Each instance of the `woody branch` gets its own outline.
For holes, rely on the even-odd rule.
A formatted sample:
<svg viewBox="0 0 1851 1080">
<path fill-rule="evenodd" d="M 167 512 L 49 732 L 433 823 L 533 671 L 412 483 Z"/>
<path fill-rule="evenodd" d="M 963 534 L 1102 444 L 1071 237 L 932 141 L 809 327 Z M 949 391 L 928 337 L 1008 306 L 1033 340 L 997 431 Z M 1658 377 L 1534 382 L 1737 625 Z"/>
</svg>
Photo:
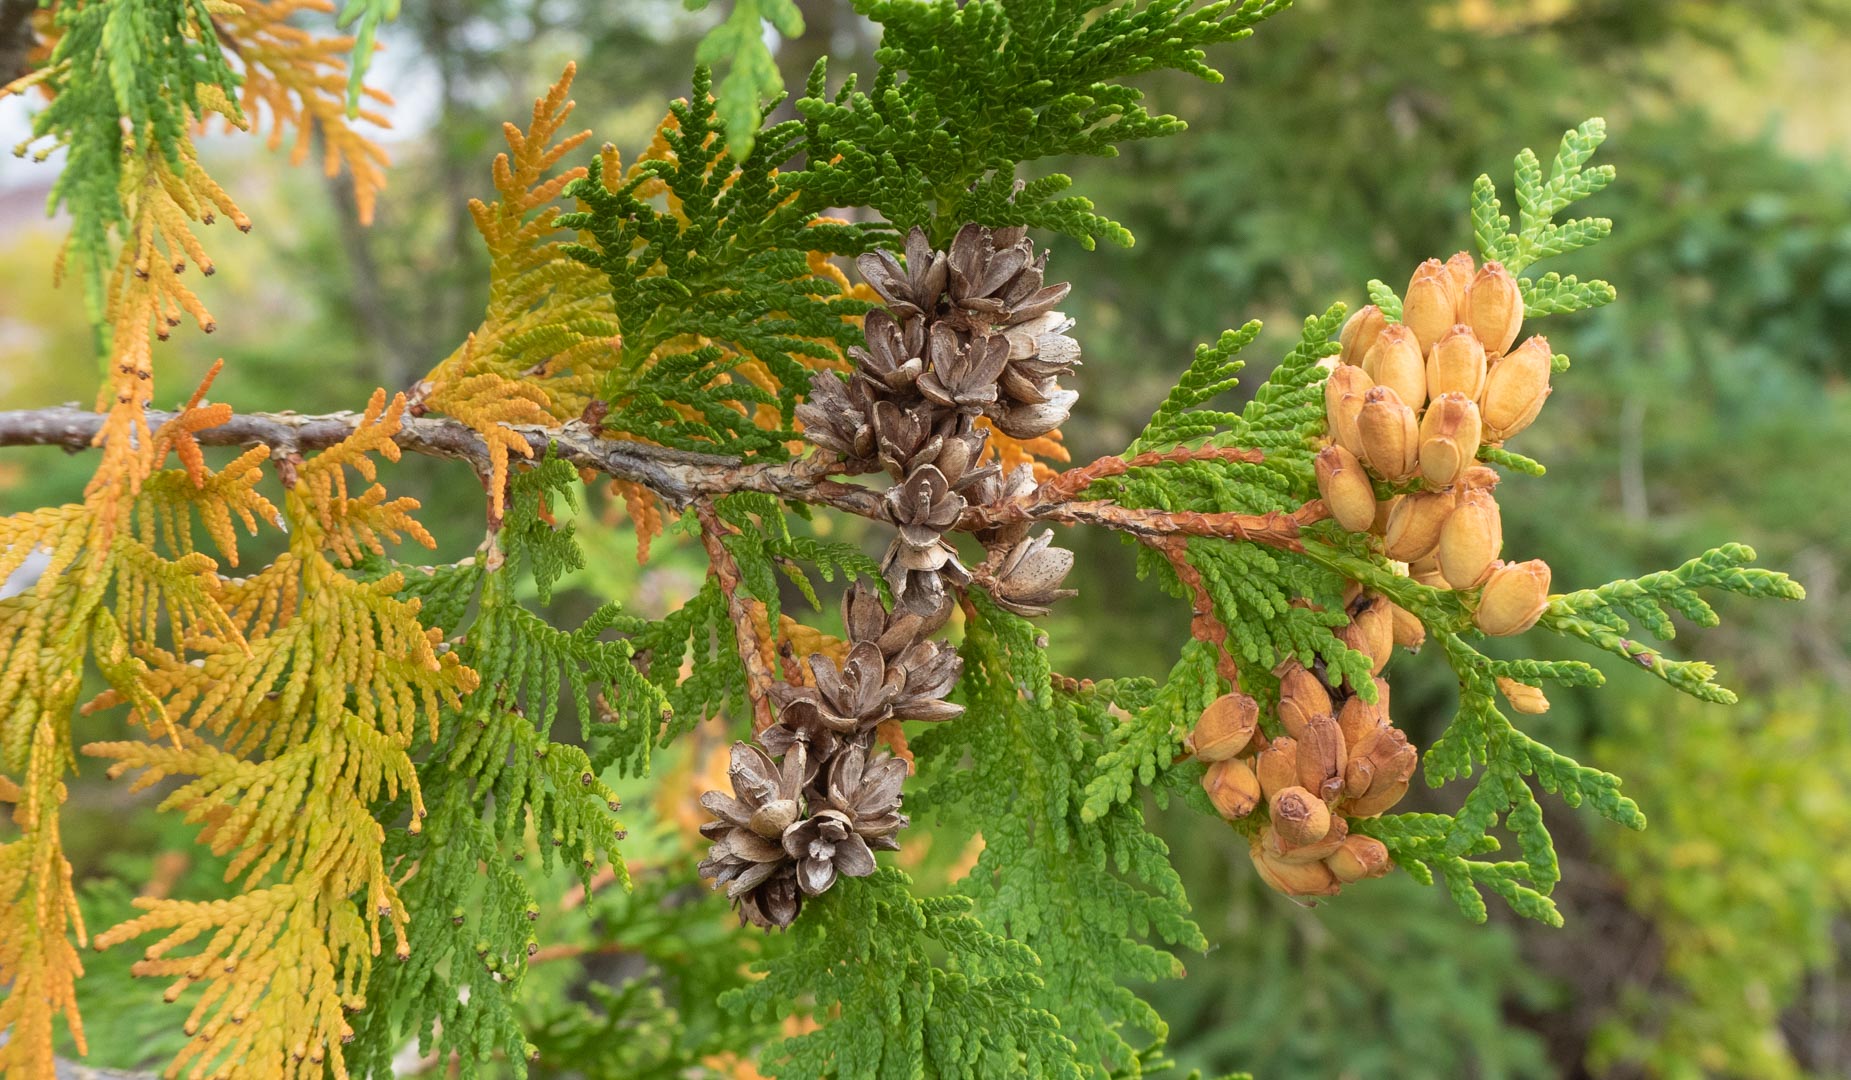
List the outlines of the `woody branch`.
<svg viewBox="0 0 1851 1080">
<path fill-rule="evenodd" d="M 882 521 L 888 515 L 880 491 L 830 477 L 868 469 L 824 449 L 790 462 L 755 463 L 606 436 L 576 420 L 554 428 L 509 424 L 539 456 L 550 444 L 559 460 L 645 487 L 680 511 L 709 498 L 736 492 L 760 492 Z M 1250 541 L 1298 551 L 1300 528 L 1328 516 L 1316 499 L 1293 513 L 1174 513 L 1129 507 L 1081 496 L 1092 483 L 1138 468 L 1191 460 L 1260 460 L 1257 449 L 1218 447 L 1106 458 L 1059 474 L 1024 495 L 966 508 L 956 526 L 962 532 L 1019 521 L 1095 525 L 1147 539 L 1191 535 Z M 284 412 L 238 414 L 222 425 L 195 431 L 197 442 L 209 446 L 268 446 L 278 457 L 325 449 L 350 436 L 362 417 L 357 413 L 302 414 Z M 75 452 L 92 448 L 107 416 L 70 405 L 34 410 L 0 411 L 0 446 L 56 446 Z M 403 451 L 465 462 L 483 477 L 491 471 L 489 447 L 475 430 L 454 419 L 404 416 L 393 439 Z M 176 414 L 149 411 L 149 428 L 157 429 Z"/>
</svg>

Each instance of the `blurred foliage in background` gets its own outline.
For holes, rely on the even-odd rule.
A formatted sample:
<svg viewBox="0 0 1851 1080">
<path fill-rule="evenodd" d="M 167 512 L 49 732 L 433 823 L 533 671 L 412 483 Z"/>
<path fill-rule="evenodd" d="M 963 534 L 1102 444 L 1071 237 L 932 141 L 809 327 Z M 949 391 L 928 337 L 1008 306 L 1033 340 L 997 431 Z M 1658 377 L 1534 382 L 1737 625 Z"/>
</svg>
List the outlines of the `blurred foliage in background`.
<svg viewBox="0 0 1851 1080">
<path fill-rule="evenodd" d="M 1549 823 L 1573 869 L 1559 895 L 1568 929 L 1463 923 L 1441 893 L 1398 878 L 1306 912 L 1259 885 L 1234 835 L 1179 813 L 1160 817 L 1214 949 L 1185 959 L 1189 978 L 1153 989 L 1180 1064 L 1274 1077 L 1851 1076 L 1851 616 L 1839 595 L 1851 562 L 1851 349 L 1851 4 L 1843 0 L 1396 0 L 1304 0 L 1260 30 L 1265 45 L 1222 58 L 1227 84 L 1149 80 L 1157 108 L 1189 119 L 1189 137 L 1133 147 L 1122 163 L 1058 162 L 1138 235 L 1136 248 L 1086 254 L 1058 240 L 1053 262 L 1072 280 L 1087 352 L 1076 461 L 1124 445 L 1200 340 L 1257 315 L 1280 335 L 1351 283 L 1466 247 L 1464 192 L 1513 145 L 1546 145 L 1581 116 L 1604 114 L 1619 178 L 1597 209 L 1623 226 L 1578 272 L 1614 282 L 1621 300 L 1577 324 L 1551 424 L 1531 451 L 1566 475 L 1511 504 L 1510 547 L 1547 557 L 1561 582 L 1605 582 L 1738 537 L 1802 581 L 1810 600 L 1781 619 L 1739 604 L 1703 647 L 1754 704 L 1731 709 L 1630 694 L 1623 671 L 1596 700 L 1561 692 L 1540 724 L 1547 740 L 1625 777 L 1653 824 L 1644 834 L 1584 830 L 1566 813 Z M 399 388 L 472 327 L 487 276 L 465 203 L 484 189 L 502 118 L 517 117 L 570 57 L 580 60 L 579 119 L 624 146 L 640 145 L 723 11 L 688 11 L 672 0 L 431 0 L 406 6 L 373 70 L 401 100 L 394 170 L 372 227 L 361 228 L 339 187 L 255 153 L 237 167 L 269 178 L 258 241 L 224 250 L 218 304 L 241 312 L 215 339 L 186 338 L 165 386 L 188 387 L 216 355 L 229 361 L 215 392 L 249 410 L 346 408 L 376 385 Z M 591 1076 L 667 1075 L 713 1056 L 697 1030 L 664 1044 L 549 1045 L 561 1018 L 589 1008 L 620 1029 L 647 969 L 705 997 L 739 981 L 735 957 L 703 950 L 698 923 L 670 957 L 626 952 L 625 926 L 675 916 L 674 881 L 644 875 L 635 895 L 583 897 L 585 954 L 528 983 L 533 1041 Z M 94 385 L 79 294 L 48 284 L 58 230 L 34 225 L 51 172 L 20 164 L 0 177 L 0 409 L 88 397 Z M 1110 588 L 1132 555 L 1101 535 L 1082 556 L 1081 598 L 1062 609 L 1060 671 L 1089 675 L 1155 674 L 1185 628 L 1156 614 L 1163 599 Z M 173 846 L 144 801 L 110 792 L 73 801 L 71 835 L 93 923 L 127 904 L 130 882 L 214 879 L 212 867 L 127 865 L 112 851 Z M 595 559 L 557 606 L 581 616 L 608 594 L 659 615 L 699 584 L 699 555 L 636 569 L 631 537 L 598 525 L 597 504 L 579 526 Z M 768 39 L 786 85 L 798 86 L 820 52 L 865 59 L 872 40 L 847 0 L 803 0 L 804 36 Z M 462 556 L 479 535 L 479 493 L 438 486 L 443 465 L 406 460 L 393 487 L 423 499 L 444 560 Z M 81 486 L 85 466 L 42 452 L 0 462 L 0 509 L 59 502 Z M 1428 656 L 1431 681 L 1396 685 L 1397 717 L 1423 742 L 1418 715 L 1447 716 L 1443 666 Z M 162 1058 L 155 1032 L 104 1023 L 94 1034 L 93 1062 Z M 147 1001 L 161 989 L 120 980 L 121 991 Z M 129 962 L 99 958 L 94 977 Z"/>
</svg>

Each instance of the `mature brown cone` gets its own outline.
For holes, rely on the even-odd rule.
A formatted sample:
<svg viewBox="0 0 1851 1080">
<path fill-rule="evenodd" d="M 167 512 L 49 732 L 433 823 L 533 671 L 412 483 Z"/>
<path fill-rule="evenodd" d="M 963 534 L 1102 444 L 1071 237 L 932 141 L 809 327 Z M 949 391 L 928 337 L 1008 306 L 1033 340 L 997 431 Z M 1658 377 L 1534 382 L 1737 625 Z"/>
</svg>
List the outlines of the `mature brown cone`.
<svg viewBox="0 0 1851 1080">
<path fill-rule="evenodd" d="M 1358 415 L 1358 427 L 1363 446 L 1362 459 L 1377 476 L 1392 482 L 1404 481 L 1415 472 L 1418 464 L 1418 428 L 1415 413 L 1392 388 L 1377 384 L 1366 393 L 1363 406 Z"/>
<path fill-rule="evenodd" d="M 858 379 L 846 383 L 832 371 L 817 371 L 811 375 L 811 388 L 807 400 L 796 407 L 796 419 L 803 424 L 805 437 L 813 443 L 851 459 L 866 459 L 874 456 L 876 436 L 870 422 L 870 415 L 874 402 L 869 382 Z"/>
<path fill-rule="evenodd" d="M 1266 851 L 1262 839 L 1256 835 L 1250 846 L 1250 857 L 1263 880 L 1276 891 L 1292 897 L 1311 897 L 1337 894 L 1340 886 L 1330 869 L 1322 862 L 1291 863 Z"/>
<path fill-rule="evenodd" d="M 1348 836 L 1348 823 L 1345 818 L 1330 814 L 1327 831 L 1318 839 L 1299 844 L 1287 838 L 1285 831 L 1269 823 L 1261 830 L 1260 837 L 1264 851 L 1283 862 L 1293 864 L 1322 861 L 1338 851 Z"/>
<path fill-rule="evenodd" d="M 971 337 L 961 334 L 948 323 L 941 321 L 932 324 L 928 337 L 929 368 L 918 378 L 917 387 L 920 393 L 936 404 L 974 416 L 994 405 L 998 397 L 998 383 L 1009 356 L 1009 341 L 1000 334 Z"/>
<path fill-rule="evenodd" d="M 1214 762 L 1204 774 L 1201 783 L 1217 813 L 1226 820 L 1232 821 L 1250 814 L 1258 803 L 1261 793 L 1259 782 L 1252 767 L 1243 759 L 1232 758 Z"/>
<path fill-rule="evenodd" d="M 1217 697 L 1204 709 L 1187 740 L 1188 747 L 1198 760 L 1211 763 L 1238 756 L 1248 747 L 1258 726 L 1258 702 L 1252 697 L 1237 690 Z"/>
<path fill-rule="evenodd" d="M 893 254 L 881 249 L 857 257 L 857 266 L 863 277 L 899 317 L 933 313 L 947 284 L 947 263 L 944 255 L 932 251 L 924 230 L 916 226 L 909 231 L 905 244 L 906 262 L 904 267 Z"/>
<path fill-rule="evenodd" d="M 867 347 L 850 347 L 847 354 L 857 362 L 857 370 L 868 379 L 878 384 L 886 393 L 910 396 L 926 365 L 926 317 L 914 315 L 901 322 L 888 310 L 876 309 L 867 313 L 863 322 Z"/>
<path fill-rule="evenodd" d="M 1324 861 L 1337 880 L 1344 883 L 1352 883 L 1363 879 L 1383 876 L 1394 866 L 1385 844 L 1372 837 L 1352 834 L 1347 836 L 1338 850 Z"/>
<path fill-rule="evenodd" d="M 1364 357 L 1363 370 L 1376 385 L 1391 387 L 1403 403 L 1417 410 L 1425 403 L 1428 393 L 1423 355 L 1423 346 L 1409 326 L 1401 324 L 1391 324 L 1383 329 Z"/>
<path fill-rule="evenodd" d="M 1362 605 L 1354 610 L 1349 623 L 1336 629 L 1335 634 L 1348 648 L 1370 657 L 1372 675 L 1379 675 L 1391 658 L 1394 642 L 1393 619 L 1387 599 L 1378 595 L 1371 595 Z"/>
<path fill-rule="evenodd" d="M 1376 676 L 1373 680 L 1377 701 L 1372 704 L 1366 701 L 1359 695 L 1353 695 L 1346 699 L 1337 715 L 1346 747 L 1352 750 L 1380 726 L 1390 722 L 1389 701 L 1390 696 L 1389 685 L 1386 680 Z"/>
<path fill-rule="evenodd" d="M 701 833 L 714 843 L 696 870 L 716 888 L 724 887 L 744 920 L 763 927 L 787 927 L 800 906 L 800 899 L 781 882 L 795 879 L 795 865 L 782 844 L 782 833 L 802 817 L 804 791 L 813 773 L 804 747 L 794 747 L 779 765 L 758 746 L 738 742 L 732 749 L 729 773 L 734 795 L 712 790 L 702 796 L 701 803 L 716 819 L 701 826 Z"/>
<path fill-rule="evenodd" d="M 1295 659 L 1288 659 L 1278 668 L 1279 694 L 1278 717 L 1287 734 L 1296 740 L 1303 737 L 1306 724 L 1316 715 L 1332 713 L 1332 701 L 1324 683 Z"/>
<path fill-rule="evenodd" d="M 1254 769 L 1264 795 L 1269 799 L 1273 797 L 1281 790 L 1298 784 L 1297 743 L 1290 736 L 1273 739 L 1255 758 Z"/>
<path fill-rule="evenodd" d="M 1311 719 L 1306 725 L 1304 738 L 1296 742 L 1297 784 L 1323 800 L 1334 800 L 1342 791 L 1347 763 L 1347 751 L 1342 732 L 1335 718 L 1325 713 Z"/>
<path fill-rule="evenodd" d="M 1357 532 L 1369 531 L 1374 521 L 1377 505 L 1372 485 L 1361 464 L 1351 452 L 1339 444 L 1332 444 L 1319 452 L 1314 459 L 1315 476 L 1320 495 L 1333 518 L 1346 529 Z"/>
<path fill-rule="evenodd" d="M 1418 755 L 1403 732 L 1393 727 L 1381 727 L 1374 733 L 1374 737 L 1359 743 L 1348 764 L 1345 775 L 1344 792 L 1351 798 L 1344 811 L 1351 817 L 1372 817 L 1384 812 L 1398 802 L 1405 794 L 1418 761 Z"/>
<path fill-rule="evenodd" d="M 1311 844 L 1323 839 L 1330 830 L 1331 818 L 1328 808 L 1322 798 L 1302 787 L 1293 786 L 1280 791 L 1269 800 L 1269 812 L 1272 826 L 1288 844 L 1295 846 Z"/>
</svg>

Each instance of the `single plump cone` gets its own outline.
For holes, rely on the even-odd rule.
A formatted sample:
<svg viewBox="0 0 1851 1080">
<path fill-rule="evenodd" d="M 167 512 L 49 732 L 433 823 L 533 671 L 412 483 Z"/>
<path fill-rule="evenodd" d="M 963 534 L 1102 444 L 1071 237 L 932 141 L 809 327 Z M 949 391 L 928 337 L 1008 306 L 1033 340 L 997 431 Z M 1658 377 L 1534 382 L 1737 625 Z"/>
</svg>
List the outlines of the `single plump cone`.
<svg viewBox="0 0 1851 1080">
<path fill-rule="evenodd" d="M 1414 412 L 1391 387 L 1376 385 L 1366 393 L 1363 406 L 1358 415 L 1358 425 L 1364 453 L 1359 456 L 1377 476 L 1390 481 L 1405 480 L 1415 472 L 1418 464 L 1418 427 Z"/>
<path fill-rule="evenodd" d="M 1457 391 L 1440 395 L 1430 404 L 1421 420 L 1419 466 L 1423 479 L 1431 489 L 1440 490 L 1450 487 L 1474 462 L 1482 437 L 1479 409 L 1475 402 Z"/>
<path fill-rule="evenodd" d="M 1547 605 L 1551 574 L 1550 568 L 1543 560 L 1535 559 L 1520 563 L 1507 563 L 1497 566 L 1486 580 L 1474 618 L 1479 629 L 1492 636 L 1510 636 L 1526 631 L 1538 621 Z"/>
<path fill-rule="evenodd" d="M 1424 644 L 1426 633 L 1424 624 L 1412 613 L 1397 605 L 1391 605 L 1393 636 L 1396 645 L 1417 653 Z"/>
<path fill-rule="evenodd" d="M 1468 251 L 1463 250 L 1456 253 L 1447 260 L 1445 265 L 1450 277 L 1462 312 L 1466 294 L 1477 268 L 1472 254 Z"/>
<path fill-rule="evenodd" d="M 1375 520 L 1376 504 L 1372 484 L 1355 455 L 1341 445 L 1334 444 L 1317 453 L 1314 463 L 1316 480 L 1320 495 L 1333 518 L 1348 531 L 1367 532 Z"/>
<path fill-rule="evenodd" d="M 1486 263 L 1476 274 L 1467 290 L 1462 321 L 1468 324 L 1490 354 L 1502 354 L 1508 349 L 1520 331 L 1523 317 L 1523 303 L 1517 282 L 1498 261 Z"/>
<path fill-rule="evenodd" d="M 1527 714 L 1541 714 L 1549 711 L 1550 703 L 1541 689 L 1504 676 L 1498 676 L 1495 681 L 1499 690 L 1516 711 Z"/>
<path fill-rule="evenodd" d="M 1384 725 L 1359 743 L 1346 768 L 1343 793 L 1351 798 L 1344 811 L 1351 817 L 1370 817 L 1381 813 L 1396 804 L 1405 793 L 1418 761 L 1418 753 L 1399 729 Z"/>
<path fill-rule="evenodd" d="M 1371 675 L 1380 674 L 1391 657 L 1394 643 L 1392 617 L 1385 598 L 1376 595 L 1360 610 L 1353 614 L 1350 623 L 1333 632 L 1348 648 L 1363 653 L 1371 659 Z"/>
<path fill-rule="evenodd" d="M 1279 791 L 1298 784 L 1297 747 L 1296 740 L 1288 736 L 1274 740 L 1255 757 L 1254 768 L 1263 794 L 1270 799 Z"/>
<path fill-rule="evenodd" d="M 1393 388 L 1402 401 L 1416 410 L 1425 402 L 1427 394 L 1424 355 L 1424 346 L 1406 324 L 1391 324 L 1384 328 L 1364 356 L 1362 367 L 1374 384 Z"/>
<path fill-rule="evenodd" d="M 1377 305 L 1371 304 L 1358 309 L 1345 323 L 1340 332 L 1341 353 L 1340 358 L 1344 364 L 1360 365 L 1363 357 L 1383 328 L 1389 325 L 1385 315 Z"/>
<path fill-rule="evenodd" d="M 1436 588 L 1451 588 L 1440 571 L 1436 554 L 1409 561 L 1408 577 L 1417 583 Z"/>
<path fill-rule="evenodd" d="M 1364 402 L 1364 396 L 1373 383 L 1361 367 L 1341 363 L 1331 371 L 1325 382 L 1325 396 L 1328 430 L 1336 444 L 1360 456 L 1362 446 L 1357 419 Z"/>
<path fill-rule="evenodd" d="M 1322 862 L 1291 863 L 1267 852 L 1260 837 L 1255 837 L 1250 848 L 1250 856 L 1256 869 L 1271 888 L 1287 896 L 1304 897 L 1334 895 L 1339 891 L 1340 885 L 1329 868 Z"/>
<path fill-rule="evenodd" d="M 1353 695 L 1345 701 L 1337 715 L 1339 726 L 1347 748 L 1351 751 L 1362 745 L 1365 737 L 1374 733 L 1375 729 L 1389 722 L 1389 689 L 1387 681 L 1378 677 L 1373 680 L 1376 690 L 1377 701 L 1372 704 L 1367 702 L 1359 695 Z"/>
<path fill-rule="evenodd" d="M 1322 799 L 1333 800 L 1341 794 L 1347 763 L 1347 750 L 1341 730 L 1335 718 L 1327 713 L 1312 718 L 1306 725 L 1304 738 L 1297 741 L 1296 752 L 1297 784 Z"/>
<path fill-rule="evenodd" d="M 1288 735 L 1295 740 L 1303 737 L 1306 725 L 1313 716 L 1332 713 L 1332 702 L 1324 683 L 1294 659 L 1286 661 L 1280 670 L 1280 692 L 1278 716 Z"/>
<path fill-rule="evenodd" d="M 1284 841 L 1294 846 L 1314 843 L 1324 838 L 1329 831 L 1331 819 L 1328 808 L 1322 799 L 1304 788 L 1295 786 L 1283 790 L 1269 800 L 1269 812 L 1273 827 Z"/>
<path fill-rule="evenodd" d="M 1393 865 L 1385 844 L 1372 837 L 1352 834 L 1347 836 L 1339 848 L 1324 861 L 1338 882 L 1349 883 L 1385 875 Z"/>
<path fill-rule="evenodd" d="M 1481 407 L 1485 440 L 1500 443 L 1523 430 L 1533 422 L 1551 391 L 1550 381 L 1553 359 L 1546 338 L 1534 336 L 1493 364 L 1487 376 Z"/>
<path fill-rule="evenodd" d="M 1237 691 L 1217 697 L 1203 712 L 1189 738 L 1194 756 L 1205 762 L 1219 762 L 1236 756 L 1247 748 L 1257 727 L 1258 702 L 1250 696 Z"/>
<path fill-rule="evenodd" d="M 1321 862 L 1337 851 L 1348 836 L 1348 823 L 1346 819 L 1333 813 L 1329 817 L 1329 829 L 1322 838 L 1308 843 L 1296 844 L 1287 839 L 1275 826 L 1268 824 L 1261 829 L 1260 837 L 1264 850 L 1273 857 L 1287 863 Z"/>
<path fill-rule="evenodd" d="M 1232 821 L 1248 815 L 1258 804 L 1262 789 L 1253 769 L 1244 759 L 1233 758 L 1214 762 L 1205 773 L 1201 781 L 1205 791 L 1218 814 L 1226 820 Z"/>
<path fill-rule="evenodd" d="M 1412 493 L 1397 500 L 1388 517 L 1384 534 L 1384 553 L 1391 559 L 1411 564 L 1430 555 L 1437 547 L 1442 527 L 1455 506 L 1456 498 L 1452 491 Z"/>
<path fill-rule="evenodd" d="M 1454 589 L 1467 589 L 1482 583 L 1491 571 L 1501 549 L 1501 518 L 1496 501 L 1490 493 L 1482 490 L 1465 491 L 1443 526 L 1437 550 L 1439 570 L 1447 584 Z"/>
<path fill-rule="evenodd" d="M 1481 397 L 1486 380 L 1488 359 L 1483 345 L 1468 325 L 1456 324 L 1434 344 L 1426 359 L 1427 391 L 1432 398 L 1448 392 L 1458 392 L 1476 401 Z"/>
<path fill-rule="evenodd" d="M 1419 265 L 1412 276 L 1403 301 L 1402 322 L 1413 334 L 1423 355 L 1457 321 L 1459 296 L 1451 274 L 1439 259 L 1428 259 Z"/>
</svg>

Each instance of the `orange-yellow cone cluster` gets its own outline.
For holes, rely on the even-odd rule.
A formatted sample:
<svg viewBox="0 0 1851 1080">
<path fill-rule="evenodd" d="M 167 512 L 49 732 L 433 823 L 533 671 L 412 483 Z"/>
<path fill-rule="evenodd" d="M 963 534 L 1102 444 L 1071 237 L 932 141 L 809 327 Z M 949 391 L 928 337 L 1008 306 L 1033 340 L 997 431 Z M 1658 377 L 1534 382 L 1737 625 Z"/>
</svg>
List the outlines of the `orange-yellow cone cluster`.
<svg viewBox="0 0 1851 1080">
<path fill-rule="evenodd" d="M 1316 457 L 1317 487 L 1333 518 L 1348 530 L 1376 534 L 1388 558 L 1408 564 L 1410 576 L 1424 584 L 1458 590 L 1481 589 L 1474 621 L 1488 635 L 1511 635 L 1527 630 L 1541 616 L 1549 592 L 1550 570 L 1540 559 L 1516 564 L 1501 562 L 1501 520 L 1493 492 L 1499 476 L 1475 460 L 1482 446 L 1497 446 L 1532 423 L 1550 392 L 1552 355 L 1546 339 L 1534 335 L 1516 344 L 1523 318 L 1523 303 L 1516 280 L 1496 261 L 1477 268 L 1470 254 L 1462 251 L 1445 262 L 1430 258 L 1416 270 L 1407 289 L 1400 322 L 1390 322 L 1375 304 L 1360 309 L 1342 329 L 1340 360 L 1327 378 L 1325 394 L 1331 444 Z M 1375 498 L 1378 480 L 1400 490 L 1385 501 Z"/>
<path fill-rule="evenodd" d="M 1259 703 L 1238 691 L 1219 697 L 1204 711 L 1188 741 L 1192 753 L 1209 765 L 1202 784 L 1218 813 L 1230 822 L 1262 814 L 1249 854 L 1266 883 L 1294 898 L 1336 894 L 1344 884 L 1385 874 L 1392 866 L 1387 849 L 1378 839 L 1350 832 L 1350 820 L 1378 816 L 1399 802 L 1407 790 L 1417 763 L 1417 751 L 1389 719 L 1387 682 L 1379 677 L 1397 641 L 1393 606 L 1385 598 L 1359 592 L 1349 605 L 1350 623 L 1338 632 L 1348 645 L 1372 658 L 1376 702 L 1331 686 L 1317 673 L 1291 659 L 1274 672 L 1281 679 L 1277 717 L 1283 734 L 1271 740 L 1258 728 Z"/>
</svg>

